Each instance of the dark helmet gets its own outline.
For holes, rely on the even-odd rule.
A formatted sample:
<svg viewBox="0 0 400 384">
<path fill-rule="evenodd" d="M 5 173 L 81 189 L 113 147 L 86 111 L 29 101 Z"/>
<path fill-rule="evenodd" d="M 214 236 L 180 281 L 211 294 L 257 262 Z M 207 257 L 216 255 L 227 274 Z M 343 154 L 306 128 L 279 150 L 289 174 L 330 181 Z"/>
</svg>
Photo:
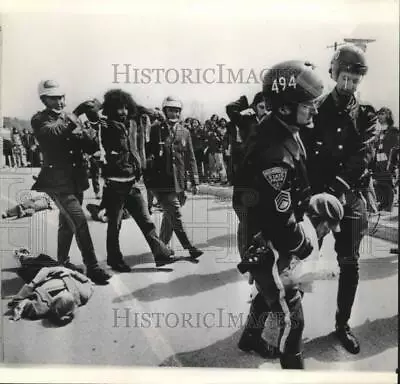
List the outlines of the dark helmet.
<svg viewBox="0 0 400 384">
<path fill-rule="evenodd" d="M 322 78 L 316 73 L 314 65 L 308 62 L 297 60 L 292 60 L 279 63 L 268 70 L 263 79 L 263 93 L 268 103 L 274 108 L 281 106 L 283 104 L 297 104 L 311 101 L 321 96 L 324 88 Z"/>
<path fill-rule="evenodd" d="M 338 199 L 334 196 L 330 194 L 326 193 L 318 193 L 320 194 L 313 195 L 310 200 L 308 210 L 308 214 L 311 216 L 318 217 L 319 219 L 328 221 L 332 226 L 332 232 L 340 232 L 340 227 L 339 223 L 343 218 L 344 214 L 344 210 L 342 205 Z"/>
<path fill-rule="evenodd" d="M 335 53 L 331 61 L 329 72 L 333 80 L 337 81 L 336 80 L 341 70 L 342 71 L 346 71 L 352 73 L 363 75 L 367 74 L 368 67 L 366 64 L 366 60 L 365 55 L 362 49 L 354 45 L 348 44 L 339 48 Z"/>
</svg>

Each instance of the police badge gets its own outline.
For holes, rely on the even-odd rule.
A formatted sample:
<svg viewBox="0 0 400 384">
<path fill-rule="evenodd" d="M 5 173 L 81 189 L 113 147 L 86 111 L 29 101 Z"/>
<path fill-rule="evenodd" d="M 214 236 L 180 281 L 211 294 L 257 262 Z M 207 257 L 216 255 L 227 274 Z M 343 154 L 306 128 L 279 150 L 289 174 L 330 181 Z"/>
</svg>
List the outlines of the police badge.
<svg viewBox="0 0 400 384">
<path fill-rule="evenodd" d="M 262 172 L 265 178 L 268 182 L 275 190 L 280 191 L 286 179 L 287 171 L 288 170 L 282 167 L 274 167 L 265 170 Z"/>
</svg>

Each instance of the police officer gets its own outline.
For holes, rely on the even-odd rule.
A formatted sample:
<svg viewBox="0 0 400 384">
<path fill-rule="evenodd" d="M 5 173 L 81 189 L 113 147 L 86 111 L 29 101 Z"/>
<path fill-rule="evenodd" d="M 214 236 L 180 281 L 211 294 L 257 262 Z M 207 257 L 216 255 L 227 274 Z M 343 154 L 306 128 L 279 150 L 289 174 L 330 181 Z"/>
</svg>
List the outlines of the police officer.
<svg viewBox="0 0 400 384">
<path fill-rule="evenodd" d="M 280 322 L 279 349 L 282 368 L 302 369 L 303 365 L 301 339 L 304 323 L 300 293 L 296 288 L 285 290 L 279 278 L 279 272 L 288 266 L 294 254 L 300 259 L 306 258 L 312 251 L 311 243 L 299 224 L 308 205 L 310 192 L 305 165 L 306 152 L 299 136 L 299 130 L 311 124 L 313 116 L 317 113 L 317 100 L 323 92 L 323 84 L 311 63 L 293 60 L 274 65 L 266 74 L 263 83 L 263 92 L 265 97 L 271 103 L 272 113 L 261 121 L 253 135 L 249 137 L 245 150 L 244 161 L 238 172 L 234 187 L 233 206 L 242 226 L 241 241 L 242 250 L 248 248 L 254 235 L 260 231 L 264 240 L 274 252 L 274 256 L 260 258 L 260 268 L 253 268 L 251 273 L 259 291 L 252 304 L 250 311 L 250 318 L 258 319 L 270 310 L 278 316 L 284 314 Z M 268 349 L 260 343 L 261 326 L 249 332 L 247 327 L 239 343 L 239 348 L 246 350 L 253 350 L 268 357 Z"/>
<path fill-rule="evenodd" d="M 376 130 L 376 115 L 373 107 L 369 105 L 360 103 L 354 95 L 363 77 L 367 72 L 367 66 L 364 52 L 358 47 L 351 45 L 347 45 L 340 48 L 333 56 L 329 70 L 332 79 L 336 82 L 336 86 L 323 102 L 315 119 L 315 128 L 305 133 L 303 137 L 309 155 L 308 166 L 310 181 L 314 192 L 328 191 L 338 197 L 344 205 L 344 217 L 341 224 L 342 232 L 335 234 L 335 248 L 340 269 L 337 299 L 336 326 L 336 334 L 347 351 L 354 354 L 358 353 L 360 349 L 359 342 L 349 328 L 348 322 L 355 297 L 359 279 L 358 264 L 360 244 L 368 226 L 366 203 L 362 195 L 363 189 L 368 188 L 369 182 L 368 168 L 374 156 L 374 145 Z"/>
<path fill-rule="evenodd" d="M 191 181 L 193 194 L 197 194 L 199 181 L 196 163 L 190 133 L 183 125 L 180 119 L 182 107 L 182 102 L 174 97 L 169 96 L 162 102 L 162 109 L 167 119 L 163 122 L 156 122 L 152 127 L 150 134 L 150 140 L 148 144 L 147 163 L 145 179 L 146 187 L 152 189 L 163 210 L 163 217 L 160 232 L 160 239 L 168 245 L 174 231 L 184 249 L 188 249 L 191 257 L 196 258 L 202 255 L 202 251 L 195 247 L 189 239 L 183 226 L 181 208 L 185 200 L 185 161 L 187 157 L 189 176 Z"/>
<path fill-rule="evenodd" d="M 65 112 L 65 94 L 55 80 L 46 80 L 39 83 L 39 96 L 46 108 L 32 117 L 31 123 L 33 131 L 43 153 L 43 164 L 37 180 L 32 189 L 45 192 L 51 197 L 59 209 L 58 247 L 57 254 L 58 261 L 68 268 L 78 270 L 70 261 L 69 252 L 74 233 L 87 270 L 87 276 L 98 284 L 106 284 L 110 276 L 104 270 L 99 267 L 86 218 L 81 206 L 83 199 L 83 192 L 89 187 L 83 154 L 86 152 L 91 153 L 94 149 L 93 135 L 88 131 L 82 128 L 75 114 Z"/>
</svg>

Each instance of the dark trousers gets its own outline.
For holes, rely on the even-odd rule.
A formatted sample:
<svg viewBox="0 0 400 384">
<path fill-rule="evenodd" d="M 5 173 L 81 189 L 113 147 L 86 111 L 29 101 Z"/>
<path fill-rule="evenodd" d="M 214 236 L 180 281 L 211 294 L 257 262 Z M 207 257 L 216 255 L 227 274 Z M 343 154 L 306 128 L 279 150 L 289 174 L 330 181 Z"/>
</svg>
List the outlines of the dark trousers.
<svg viewBox="0 0 400 384">
<path fill-rule="evenodd" d="M 21 262 L 21 266 L 16 273 L 23 279 L 25 283 L 30 283 L 39 271 L 44 267 L 51 267 L 60 266 L 60 263 L 56 261 L 49 256 L 45 254 L 40 254 L 36 257 L 28 257 L 20 260 Z"/>
<path fill-rule="evenodd" d="M 100 181 L 99 183 L 100 178 L 101 162 L 99 159 L 92 156 L 91 158 L 90 156 L 90 177 L 92 181 L 92 182 L 93 189 L 96 195 L 100 192 Z"/>
<path fill-rule="evenodd" d="M 296 289 L 285 289 L 280 281 L 279 276 L 272 271 L 266 269 L 262 271 L 253 271 L 251 272 L 259 292 L 254 301 L 255 307 L 251 307 L 250 318 L 257 326 L 253 331 L 255 336 L 260 337 L 264 327 L 264 322 L 269 314 L 272 318 L 272 322 L 279 331 L 274 340 L 267 342 L 277 347 L 282 355 L 287 356 L 293 356 L 302 352 L 302 336 L 304 328 L 304 317 L 301 299 L 302 299 L 301 293 Z"/>
<path fill-rule="evenodd" d="M 201 182 L 205 182 L 208 180 L 209 166 L 208 155 L 204 155 L 204 149 L 196 149 L 194 152 L 197 165 L 198 172 L 199 174 L 199 178 Z"/>
<path fill-rule="evenodd" d="M 376 180 L 375 188 L 377 199 L 380 203 L 379 210 L 390 211 L 393 209 L 394 197 L 394 187 L 391 172 L 382 172 L 381 174 L 377 175 Z"/>
<path fill-rule="evenodd" d="M 98 264 L 86 217 L 82 208 L 83 196 L 83 192 L 78 192 L 74 194 L 58 193 L 48 192 L 49 195 L 55 203 L 59 210 L 58 245 L 57 254 L 57 258 L 61 265 L 70 261 L 69 254 L 70 248 L 74 234 L 75 234 L 77 244 L 81 252 L 84 263 L 88 269 L 96 267 Z"/>
<path fill-rule="evenodd" d="M 192 247 L 191 241 L 189 239 L 183 225 L 182 219 L 181 206 L 181 202 L 178 193 L 174 192 L 168 192 L 154 191 L 155 195 L 163 210 L 163 215 L 160 232 L 160 237 L 162 241 L 167 245 L 170 241 L 174 231 L 183 248 L 188 249 Z"/>
<path fill-rule="evenodd" d="M 341 229 L 340 233 L 335 233 L 335 249 L 337 253 L 337 258 L 340 269 L 338 288 L 336 321 L 338 325 L 346 325 L 350 317 L 358 285 L 359 275 L 359 250 L 361 242 L 368 228 L 368 222 L 366 204 L 360 192 L 349 191 L 346 195 L 346 204 L 344 208 L 344 217 L 340 223 Z"/>
<path fill-rule="evenodd" d="M 106 205 L 108 219 L 107 236 L 107 262 L 110 264 L 121 262 L 123 257 L 120 249 L 119 236 L 123 213 L 124 206 L 134 219 L 141 230 L 147 241 L 155 258 L 169 256 L 169 251 L 165 245 L 156 234 L 155 226 L 149 214 L 145 201 L 139 188 L 132 182 L 119 182 L 108 180 L 107 183 L 107 207 Z"/>
</svg>

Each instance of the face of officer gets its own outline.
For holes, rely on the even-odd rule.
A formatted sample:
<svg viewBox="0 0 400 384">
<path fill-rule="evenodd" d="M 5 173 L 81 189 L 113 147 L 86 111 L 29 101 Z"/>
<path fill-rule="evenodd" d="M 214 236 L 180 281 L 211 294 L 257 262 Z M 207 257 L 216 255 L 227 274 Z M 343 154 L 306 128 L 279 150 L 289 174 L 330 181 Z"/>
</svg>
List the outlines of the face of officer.
<svg viewBox="0 0 400 384">
<path fill-rule="evenodd" d="M 266 104 L 265 101 L 261 101 L 263 102 L 259 102 L 256 106 L 256 110 L 255 111 L 258 118 L 262 118 L 266 113 L 267 112 L 266 108 Z"/>
<path fill-rule="evenodd" d="M 296 121 L 299 126 L 305 126 L 309 128 L 313 128 L 313 116 L 315 116 L 318 112 L 316 103 L 312 102 L 306 102 L 308 103 L 304 103 L 298 104 Z"/>
<path fill-rule="evenodd" d="M 56 111 L 61 111 L 65 106 L 65 96 L 42 96 L 42 101 L 48 109 L 50 109 Z"/>
<path fill-rule="evenodd" d="M 341 96 L 348 97 L 352 95 L 356 92 L 359 85 L 362 79 L 362 75 L 348 72 L 346 71 L 341 71 L 338 76 L 336 82 L 336 87 L 337 91 Z"/>
<path fill-rule="evenodd" d="M 173 107 L 165 107 L 165 112 L 166 116 L 169 121 L 174 122 L 178 121 L 180 116 L 181 111 L 179 108 Z"/>
</svg>

